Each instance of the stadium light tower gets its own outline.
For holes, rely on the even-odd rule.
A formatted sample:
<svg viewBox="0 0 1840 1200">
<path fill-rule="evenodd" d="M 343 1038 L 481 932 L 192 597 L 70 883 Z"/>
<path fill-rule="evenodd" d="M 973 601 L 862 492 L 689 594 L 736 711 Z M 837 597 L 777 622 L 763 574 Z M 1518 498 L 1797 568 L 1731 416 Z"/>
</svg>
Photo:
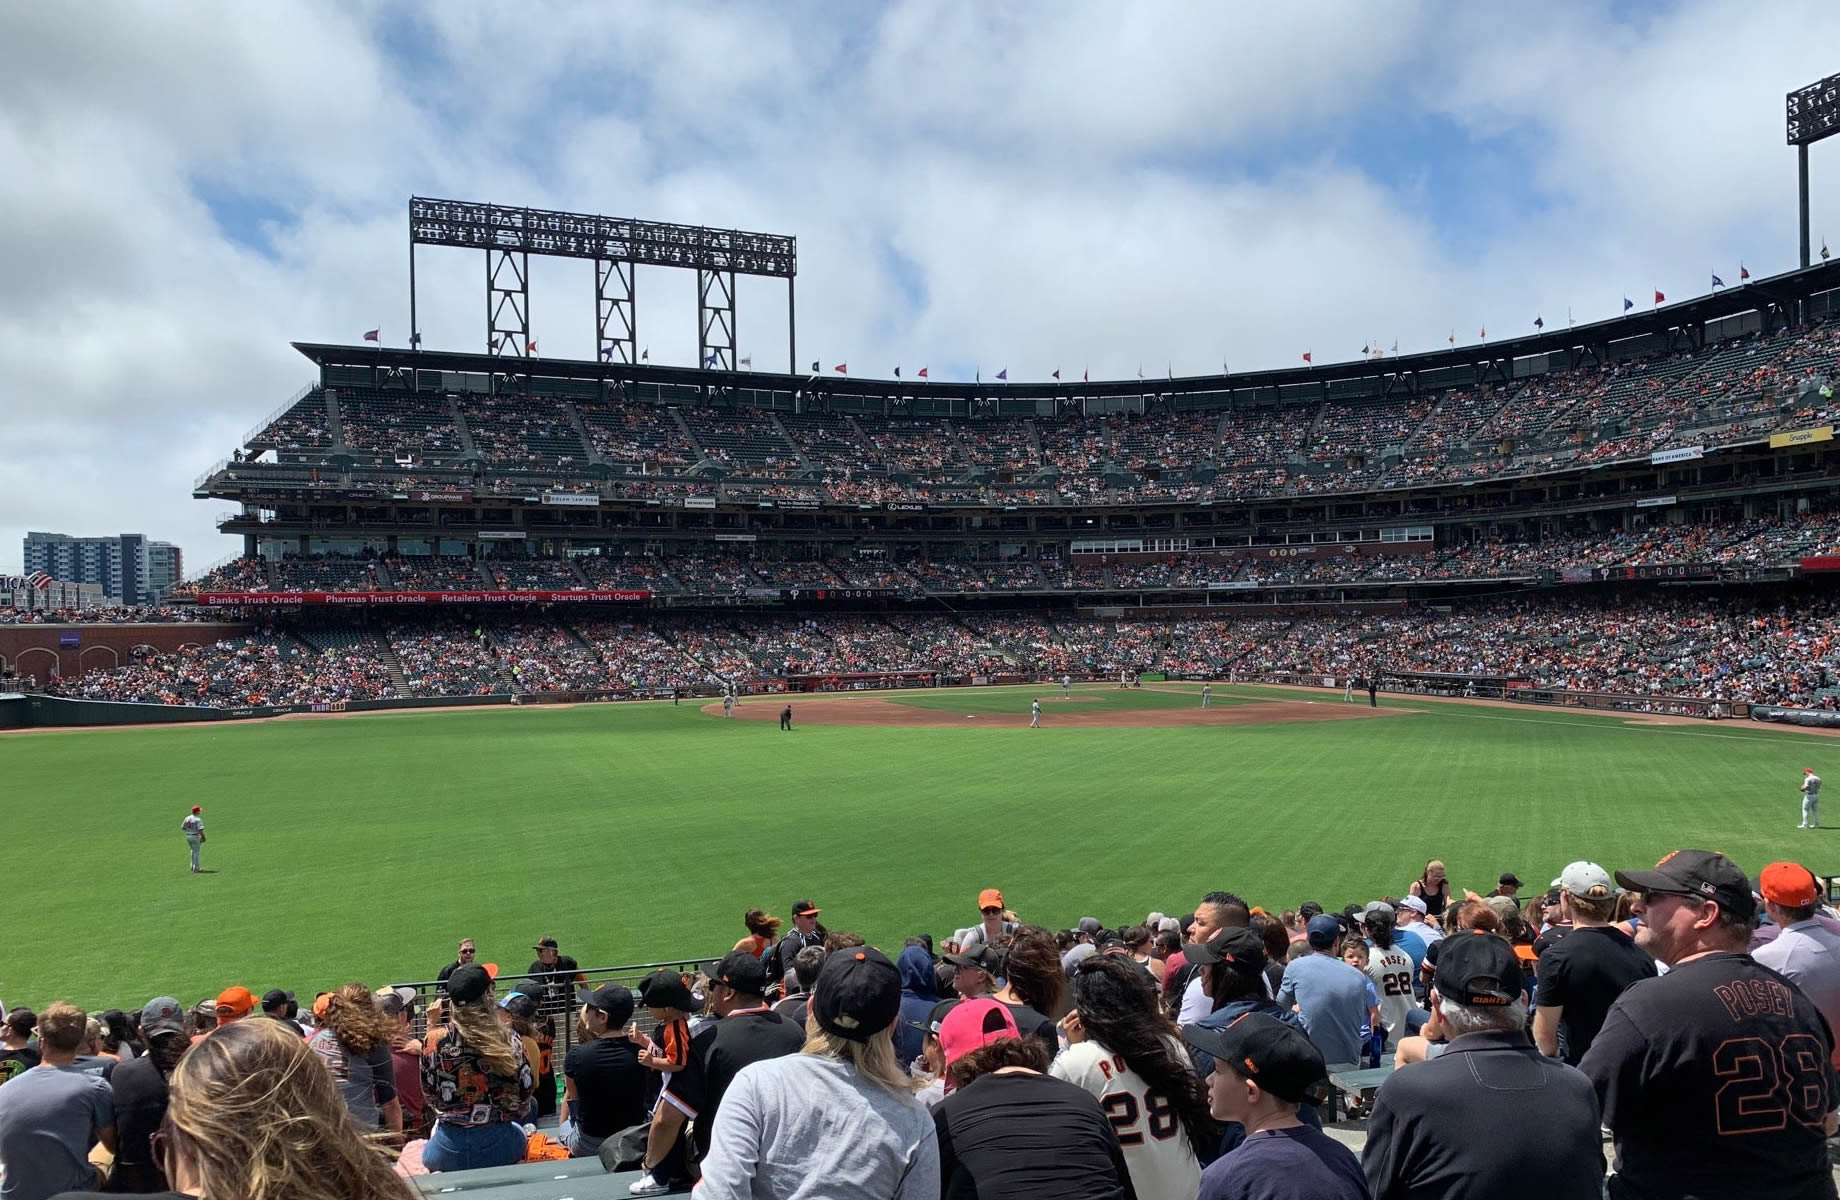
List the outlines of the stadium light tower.
<svg viewBox="0 0 1840 1200">
<path fill-rule="evenodd" d="M 1789 93 L 1786 100 L 1787 143 L 1797 148 L 1800 220 L 1800 266 L 1805 268 L 1811 265 L 1810 241 L 1808 146 L 1840 132 L 1840 73 Z"/>
</svg>

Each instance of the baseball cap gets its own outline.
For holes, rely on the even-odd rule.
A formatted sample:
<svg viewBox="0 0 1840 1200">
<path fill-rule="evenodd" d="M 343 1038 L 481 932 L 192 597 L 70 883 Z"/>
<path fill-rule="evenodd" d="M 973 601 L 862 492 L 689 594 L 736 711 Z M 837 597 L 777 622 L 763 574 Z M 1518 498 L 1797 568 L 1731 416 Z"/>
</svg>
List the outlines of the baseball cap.
<svg viewBox="0 0 1840 1200">
<path fill-rule="evenodd" d="M 943 956 L 945 961 L 957 967 L 966 967 L 982 969 L 994 976 L 998 973 L 1001 965 L 1000 958 L 996 951 L 987 945 L 981 945 L 971 950 Z"/>
<path fill-rule="evenodd" d="M 1510 886 L 1518 888 L 1523 885 L 1521 881 L 1513 872 L 1503 872 L 1498 879 L 1498 886 Z"/>
<path fill-rule="evenodd" d="M 1749 879 L 1738 866 L 1719 852 L 1685 849 L 1671 852 L 1660 860 L 1652 870 L 1615 873 L 1615 882 L 1632 891 L 1695 896 L 1716 900 L 1725 910 L 1745 919 L 1755 915 L 1756 905 Z"/>
<path fill-rule="evenodd" d="M 282 1007 L 295 1000 L 295 993 L 290 990 L 275 988 L 264 993 L 261 999 L 261 1006 L 265 1011 L 276 1008 Z"/>
<path fill-rule="evenodd" d="M 1814 774 L 1814 769 L 1811 767 L 1804 767 L 1803 770 L 1805 774 Z M 199 810 L 194 809 L 195 812 Z"/>
<path fill-rule="evenodd" d="M 1435 985 L 1440 997 L 1465 1005 L 1500 1006 L 1511 1004 L 1523 994 L 1524 976 L 1511 944 L 1505 938 L 1490 933 L 1475 932 L 1443 939 L 1435 974 Z"/>
<path fill-rule="evenodd" d="M 331 992 L 324 991 L 317 993 L 311 1006 L 311 1014 L 315 1023 L 323 1022 L 329 1007 L 329 1002 L 332 996 Z"/>
<path fill-rule="evenodd" d="M 1409 908 L 1422 915 L 1428 915 L 1428 905 L 1420 896 L 1408 895 L 1400 899 L 1399 907 Z"/>
<path fill-rule="evenodd" d="M 216 1015 L 220 1021 L 242 1017 L 256 1007 L 257 999 L 251 991 L 242 985 L 236 985 L 222 991 L 216 999 Z"/>
<path fill-rule="evenodd" d="M 960 998 L 952 997 L 938 1002 L 931 1007 L 925 1019 L 918 1021 L 908 1021 L 907 1025 L 925 1032 L 938 1033 L 945 1016 L 964 1001 Z"/>
<path fill-rule="evenodd" d="M 1520 915 L 1520 906 L 1513 897 L 1499 896 L 1489 896 L 1483 901 L 1505 925 Z"/>
<path fill-rule="evenodd" d="M 811 915 L 816 915 L 822 911 L 808 898 L 796 900 L 791 907 L 792 916 Z"/>
<path fill-rule="evenodd" d="M 1315 1097 L 1317 1087 L 1326 1077 L 1327 1069 L 1322 1055 L 1303 1032 L 1265 1013 L 1246 1013 L 1219 1030 L 1193 1024 L 1181 1027 L 1184 1040 L 1213 1060 L 1213 1069 L 1223 1062 L 1236 1073 L 1259 1084 L 1261 1089 L 1282 1100 L 1298 1104 Z"/>
<path fill-rule="evenodd" d="M 1614 894 L 1614 884 L 1608 870 L 1593 862 L 1581 860 L 1568 864 L 1550 886 L 1576 896 L 1588 899 L 1607 899 Z"/>
<path fill-rule="evenodd" d="M 1079 919 L 1076 928 L 1081 934 L 1095 935 L 1101 932 L 1104 927 L 1097 917 L 1086 916 Z"/>
<path fill-rule="evenodd" d="M 688 1012 L 694 1011 L 698 1006 L 690 989 L 679 972 L 668 969 L 661 969 L 653 972 L 639 982 L 640 1002 L 651 1008 L 673 1008 Z M 582 1002 L 588 1003 L 584 995 Z"/>
<path fill-rule="evenodd" d="M 629 989 L 616 983 L 606 983 L 592 990 L 578 988 L 577 997 L 582 1006 L 596 1008 L 605 1014 L 611 1026 L 624 1027 L 631 1018 L 635 1009 L 634 997 Z"/>
<path fill-rule="evenodd" d="M 1018 1029 L 1008 1009 L 997 1001 L 986 996 L 962 1001 L 950 1010 L 939 1023 L 938 1035 L 945 1063 L 950 1064 L 967 1053 L 1001 1038 L 1019 1036 Z"/>
<path fill-rule="evenodd" d="M 876 948 L 865 946 L 828 955 L 815 986 L 810 1011 L 820 1029 L 850 1041 L 863 1042 L 891 1026 L 900 1015 L 901 995 L 900 975 L 894 964 Z"/>
<path fill-rule="evenodd" d="M 1248 971 L 1263 969 L 1267 959 L 1262 937 L 1251 928 L 1229 927 L 1208 942 L 1191 944 L 1185 951 L 1185 960 L 1190 963 L 1205 964 L 1224 962 Z"/>
<path fill-rule="evenodd" d="M 529 994 L 513 989 L 499 999 L 499 1007 L 517 1017 L 528 1019 L 536 1017 L 538 1005 L 535 999 Z"/>
<path fill-rule="evenodd" d="M 197 805 L 191 807 L 191 812 L 195 814 L 201 813 L 201 806 L 195 806 Z"/>
<path fill-rule="evenodd" d="M 1309 919 L 1306 928 L 1306 935 L 1311 946 L 1317 949 L 1328 949 L 1343 933 L 1342 923 L 1334 917 L 1326 914 L 1319 913 Z"/>
<path fill-rule="evenodd" d="M 475 964 L 464 964 L 453 971 L 447 982 L 447 995 L 457 1003 L 466 1003 L 478 1001 L 486 995 L 490 989 L 493 977 L 486 968 Z"/>
<path fill-rule="evenodd" d="M 555 950 L 559 948 L 559 944 L 555 938 L 551 936 L 543 936 L 534 944 L 533 949 L 542 950 L 546 949 Z"/>
<path fill-rule="evenodd" d="M 1397 914 L 1394 906 L 1386 901 L 1376 900 L 1367 904 L 1362 911 L 1362 919 L 1367 920 L 1379 915 L 1385 918 L 1395 918 Z"/>
<path fill-rule="evenodd" d="M 993 907 L 1001 908 L 1005 907 L 1003 896 L 999 889 L 988 888 L 980 891 L 977 902 L 980 910 L 984 908 Z"/>
<path fill-rule="evenodd" d="M 400 986 L 378 989 L 374 994 L 374 1000 L 380 1010 L 386 1014 L 391 1015 L 406 1011 L 413 1011 L 418 994 L 414 988 Z"/>
<path fill-rule="evenodd" d="M 764 995 L 767 982 L 764 966 L 761 961 L 746 951 L 732 951 L 719 961 L 709 964 L 706 970 L 712 982 L 725 985 L 745 995 Z"/>
<path fill-rule="evenodd" d="M 162 995 L 151 1000 L 141 1010 L 140 1024 L 143 1035 L 149 1037 L 164 1033 L 184 1033 L 187 1028 L 185 1013 L 176 998 Z"/>
<path fill-rule="evenodd" d="M 1815 904 L 1820 894 L 1820 885 L 1813 873 L 1798 863 L 1779 861 L 1766 865 L 1759 874 L 1759 890 L 1766 901 L 1788 908 L 1804 908 Z"/>
</svg>

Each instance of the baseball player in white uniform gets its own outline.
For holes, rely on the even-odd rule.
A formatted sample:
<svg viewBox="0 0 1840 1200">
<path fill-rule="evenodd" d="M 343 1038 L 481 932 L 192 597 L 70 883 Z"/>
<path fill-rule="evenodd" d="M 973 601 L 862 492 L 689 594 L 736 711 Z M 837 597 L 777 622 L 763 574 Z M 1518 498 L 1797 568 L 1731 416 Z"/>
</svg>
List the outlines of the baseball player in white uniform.
<svg viewBox="0 0 1840 1200">
<path fill-rule="evenodd" d="M 200 806 L 194 806 L 182 822 L 182 831 L 189 847 L 190 871 L 197 874 L 201 869 L 201 847 L 206 839 Z"/>
<path fill-rule="evenodd" d="M 723 699 L 723 709 L 725 718 L 732 718 L 732 713 L 735 701 L 733 693 L 726 693 Z"/>
<path fill-rule="evenodd" d="M 1035 699 L 1031 701 L 1031 715 L 1030 728 L 1038 728 L 1040 724 L 1041 709 L 1039 700 Z"/>
<path fill-rule="evenodd" d="M 1060 681 L 1063 689 L 1063 694 L 1064 698 L 1070 698 L 1071 682 L 1070 675 L 1063 674 Z"/>
<path fill-rule="evenodd" d="M 1347 679 L 1343 699 L 1345 703 L 1350 703 L 1354 702 L 1355 685 L 1356 681 L 1354 676 L 1350 674 Z"/>
<path fill-rule="evenodd" d="M 1800 786 L 1802 797 L 1801 807 L 1802 813 L 1802 822 L 1799 828 L 1810 829 L 1819 828 L 1818 819 L 1818 797 L 1822 779 L 1810 768 L 1804 767 L 1804 780 Z"/>
<path fill-rule="evenodd" d="M 1205 709 L 1209 707 L 1211 702 L 1211 683 L 1205 683 L 1201 692 L 1201 707 Z"/>
</svg>

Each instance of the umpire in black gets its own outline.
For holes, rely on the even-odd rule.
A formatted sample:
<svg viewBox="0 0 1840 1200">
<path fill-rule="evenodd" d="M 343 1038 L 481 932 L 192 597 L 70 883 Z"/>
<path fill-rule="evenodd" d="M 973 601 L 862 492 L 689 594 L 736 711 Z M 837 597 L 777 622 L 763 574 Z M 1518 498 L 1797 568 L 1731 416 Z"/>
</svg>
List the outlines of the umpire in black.
<svg viewBox="0 0 1840 1200">
<path fill-rule="evenodd" d="M 1392 1074 L 1378 1090 L 1367 1134 L 1362 1166 L 1374 1197 L 1486 1196 L 1493 1200 L 1594 1200 L 1601 1195 L 1605 1170 L 1597 1097 L 1589 1079 L 1577 1069 L 1541 1055 L 1526 1035 L 1527 1009 L 1523 975 L 1511 945 L 1497 934 L 1456 933 L 1443 940 L 1431 998 L 1451 1036 L 1440 1056 Z"/>
</svg>

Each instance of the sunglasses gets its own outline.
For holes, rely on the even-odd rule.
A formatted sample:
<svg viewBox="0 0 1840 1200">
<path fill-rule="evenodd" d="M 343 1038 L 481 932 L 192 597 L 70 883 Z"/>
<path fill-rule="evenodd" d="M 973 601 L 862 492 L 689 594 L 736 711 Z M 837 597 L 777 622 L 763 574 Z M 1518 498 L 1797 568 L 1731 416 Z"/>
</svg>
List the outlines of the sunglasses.
<svg viewBox="0 0 1840 1200">
<path fill-rule="evenodd" d="M 988 915 L 1001 913 L 1003 910 L 998 907 L 986 907 L 979 910 L 984 914 Z"/>
<path fill-rule="evenodd" d="M 1645 906 L 1652 903 L 1654 899 L 1661 897 L 1675 897 L 1691 903 L 1700 903 L 1704 898 L 1692 892 L 1669 890 L 1643 890 L 1638 893 L 1638 897 Z"/>
</svg>

